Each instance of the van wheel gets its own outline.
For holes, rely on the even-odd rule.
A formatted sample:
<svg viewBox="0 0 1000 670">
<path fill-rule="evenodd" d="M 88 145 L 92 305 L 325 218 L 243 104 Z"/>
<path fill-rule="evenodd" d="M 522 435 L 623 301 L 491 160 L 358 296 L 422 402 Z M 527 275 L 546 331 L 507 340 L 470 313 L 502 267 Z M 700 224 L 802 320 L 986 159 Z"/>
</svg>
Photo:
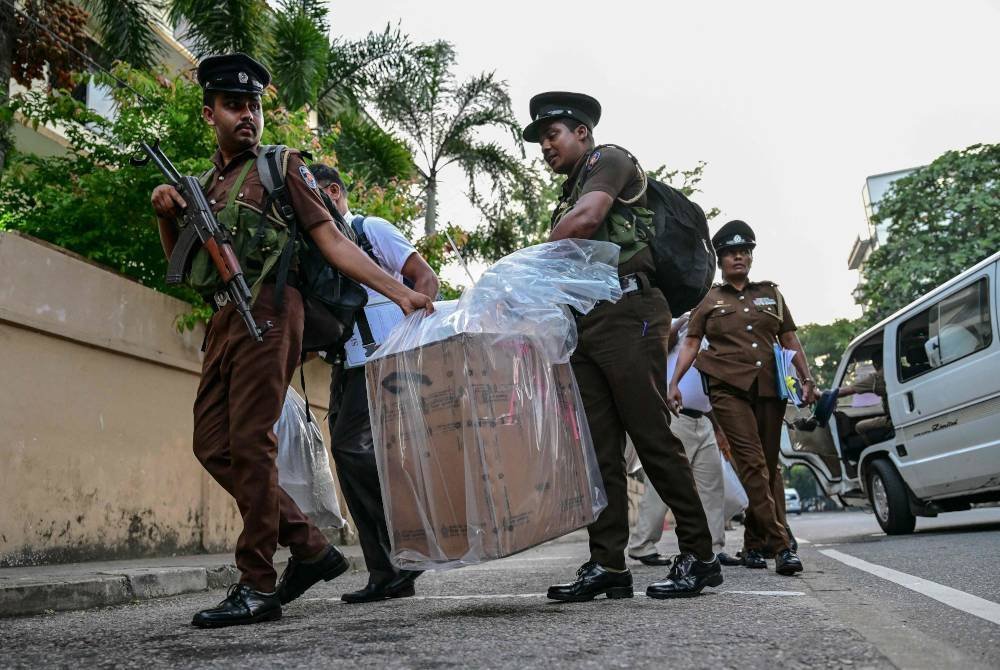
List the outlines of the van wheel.
<svg viewBox="0 0 1000 670">
<path fill-rule="evenodd" d="M 898 473 L 890 462 L 880 458 L 872 463 L 868 475 L 868 487 L 870 500 L 877 520 L 880 526 L 887 535 L 899 535 L 912 533 L 915 527 L 916 519 L 910 509 L 906 487 Z"/>
</svg>

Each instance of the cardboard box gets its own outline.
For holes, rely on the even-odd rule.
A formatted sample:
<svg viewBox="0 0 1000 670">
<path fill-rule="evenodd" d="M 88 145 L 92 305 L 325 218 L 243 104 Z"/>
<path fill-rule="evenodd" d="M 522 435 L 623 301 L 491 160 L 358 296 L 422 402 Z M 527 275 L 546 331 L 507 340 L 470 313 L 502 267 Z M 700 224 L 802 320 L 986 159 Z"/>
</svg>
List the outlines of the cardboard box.
<svg viewBox="0 0 1000 670">
<path fill-rule="evenodd" d="M 497 336 L 464 334 L 367 364 L 369 396 L 376 450 L 394 561 L 405 567 L 442 567 L 466 564 L 508 556 L 591 523 L 595 517 L 596 462 L 573 373 L 568 365 L 548 365 L 528 338 L 514 337 L 497 342 Z"/>
</svg>

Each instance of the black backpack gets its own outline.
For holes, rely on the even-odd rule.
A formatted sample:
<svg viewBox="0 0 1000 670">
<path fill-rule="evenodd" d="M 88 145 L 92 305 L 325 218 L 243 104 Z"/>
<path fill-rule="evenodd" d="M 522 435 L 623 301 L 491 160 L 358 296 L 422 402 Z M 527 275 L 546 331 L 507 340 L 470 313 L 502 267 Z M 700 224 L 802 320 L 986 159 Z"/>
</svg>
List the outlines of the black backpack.
<svg viewBox="0 0 1000 670">
<path fill-rule="evenodd" d="M 646 177 L 646 208 L 652 211 L 652 220 L 649 226 L 632 211 L 631 218 L 643 231 L 652 252 L 656 268 L 655 285 L 663 291 L 673 315 L 679 315 L 697 306 L 711 288 L 716 270 L 716 257 L 712 245 L 706 218 L 702 208 L 678 190 L 657 180 Z M 616 145 L 601 145 L 614 147 L 626 153 L 642 173 L 642 168 L 636 158 L 627 150 Z M 631 206 L 616 201 L 614 206 L 631 210 Z"/>
<path fill-rule="evenodd" d="M 280 309 L 296 246 L 293 242 L 298 239 L 297 269 L 298 287 L 302 294 L 305 316 L 302 349 L 302 354 L 318 351 L 337 352 L 351 336 L 356 319 L 367 303 L 368 294 L 364 287 L 341 273 L 329 264 L 309 235 L 301 234 L 285 185 L 285 154 L 288 148 L 283 145 L 262 145 L 257 160 L 257 168 L 261 182 L 268 194 L 263 211 L 267 212 L 273 203 L 290 232 L 289 241 L 282 250 L 275 279 L 276 307 Z M 341 232 L 354 241 L 353 231 L 336 209 L 324 198 L 325 202 Z"/>
</svg>

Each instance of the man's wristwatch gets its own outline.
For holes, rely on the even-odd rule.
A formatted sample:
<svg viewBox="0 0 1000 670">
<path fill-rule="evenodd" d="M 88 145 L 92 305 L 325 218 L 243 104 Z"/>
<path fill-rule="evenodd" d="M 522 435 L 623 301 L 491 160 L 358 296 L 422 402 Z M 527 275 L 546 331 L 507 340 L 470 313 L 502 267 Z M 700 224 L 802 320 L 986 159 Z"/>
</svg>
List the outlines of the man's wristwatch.
<svg viewBox="0 0 1000 670">
<path fill-rule="evenodd" d="M 814 385 L 815 387 L 815 383 L 813 379 L 809 378 L 806 378 L 801 381 L 803 385 L 807 384 Z"/>
</svg>

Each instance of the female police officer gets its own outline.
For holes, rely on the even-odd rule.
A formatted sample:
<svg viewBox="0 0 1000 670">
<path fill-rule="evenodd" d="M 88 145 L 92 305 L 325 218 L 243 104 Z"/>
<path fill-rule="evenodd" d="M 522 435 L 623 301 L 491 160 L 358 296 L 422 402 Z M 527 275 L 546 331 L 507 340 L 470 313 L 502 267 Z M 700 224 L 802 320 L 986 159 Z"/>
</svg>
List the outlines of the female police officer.
<svg viewBox="0 0 1000 670">
<path fill-rule="evenodd" d="M 684 405 L 677 383 L 697 358 L 696 368 L 704 375 L 716 416 L 729 441 L 740 477 L 749 497 L 745 526 L 744 565 L 749 568 L 765 568 L 763 552 L 775 552 L 777 573 L 790 576 L 802 570 L 801 561 L 791 548 L 789 536 L 784 526 L 784 500 L 778 465 L 781 430 L 786 401 L 779 398 L 773 343 L 777 340 L 783 347 L 795 351 L 794 364 L 802 382 L 805 402 L 813 402 L 816 394 L 806 358 L 795 332 L 795 324 L 776 285 L 769 281 L 751 282 L 748 277 L 756 238 L 748 224 L 739 220 L 726 223 L 712 238 L 722 275 L 722 282 L 712 287 L 691 318 L 668 391 L 668 404 L 675 415 Z M 709 348 L 698 353 L 702 336 L 707 336 Z"/>
</svg>

